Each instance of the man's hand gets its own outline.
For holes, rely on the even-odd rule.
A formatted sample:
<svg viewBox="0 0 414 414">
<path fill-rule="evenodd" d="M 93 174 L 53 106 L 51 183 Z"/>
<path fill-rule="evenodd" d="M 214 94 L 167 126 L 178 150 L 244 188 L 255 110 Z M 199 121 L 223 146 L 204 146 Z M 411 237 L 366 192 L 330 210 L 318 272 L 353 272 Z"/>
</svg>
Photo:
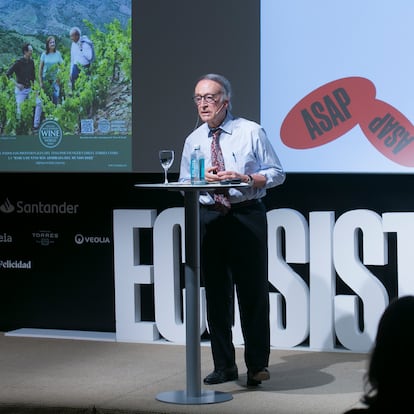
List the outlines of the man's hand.
<svg viewBox="0 0 414 414">
<path fill-rule="evenodd" d="M 246 181 L 248 177 L 246 175 L 233 171 L 221 171 L 217 172 L 217 167 L 210 167 L 206 169 L 205 176 L 206 181 L 209 182 L 228 180 L 240 179 L 242 183 Z"/>
</svg>

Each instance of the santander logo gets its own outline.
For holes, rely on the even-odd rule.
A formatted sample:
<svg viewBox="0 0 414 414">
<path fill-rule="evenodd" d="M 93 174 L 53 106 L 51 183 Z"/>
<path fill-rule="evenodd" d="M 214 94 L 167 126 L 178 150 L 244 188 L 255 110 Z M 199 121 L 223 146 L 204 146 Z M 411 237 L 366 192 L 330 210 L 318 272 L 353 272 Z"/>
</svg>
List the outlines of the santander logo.
<svg viewBox="0 0 414 414">
<path fill-rule="evenodd" d="M 283 121 L 280 133 L 282 141 L 286 146 L 296 149 L 307 149 L 325 145 L 339 138 L 358 124 L 365 136 L 378 151 L 394 162 L 407 167 L 414 167 L 414 127 L 408 119 L 395 108 L 386 102 L 376 99 L 376 87 L 370 80 L 360 77 L 349 77 L 336 80 L 319 87 L 306 96 L 293 107 Z"/>
<path fill-rule="evenodd" d="M 8 198 L 7 198 L 4 203 L 0 205 L 0 211 L 4 213 L 10 213 L 14 211 L 15 209 L 14 205 L 10 202 Z"/>
</svg>

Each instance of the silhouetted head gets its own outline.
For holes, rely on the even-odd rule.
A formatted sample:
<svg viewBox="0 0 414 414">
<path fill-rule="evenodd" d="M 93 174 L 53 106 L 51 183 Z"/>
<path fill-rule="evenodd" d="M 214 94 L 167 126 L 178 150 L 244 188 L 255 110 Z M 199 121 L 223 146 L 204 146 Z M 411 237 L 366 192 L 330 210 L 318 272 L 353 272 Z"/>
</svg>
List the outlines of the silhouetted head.
<svg viewBox="0 0 414 414">
<path fill-rule="evenodd" d="M 388 406 L 388 404 L 395 406 L 403 403 L 412 400 L 413 385 L 411 376 L 414 369 L 414 296 L 403 296 L 391 302 L 384 312 L 380 320 L 367 374 L 367 384 L 370 388 L 363 400 L 369 405 Z"/>
</svg>

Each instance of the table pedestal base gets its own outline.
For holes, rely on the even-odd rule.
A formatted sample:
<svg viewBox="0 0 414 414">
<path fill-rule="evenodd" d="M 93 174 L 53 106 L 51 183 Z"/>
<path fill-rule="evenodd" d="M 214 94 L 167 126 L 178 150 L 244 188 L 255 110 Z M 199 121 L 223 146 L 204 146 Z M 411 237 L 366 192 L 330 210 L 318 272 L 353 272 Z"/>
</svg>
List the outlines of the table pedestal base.
<svg viewBox="0 0 414 414">
<path fill-rule="evenodd" d="M 232 394 L 209 390 L 201 390 L 201 381 L 200 342 L 200 307 L 199 303 L 200 287 L 200 248 L 199 199 L 200 191 L 211 191 L 215 189 L 249 187 L 246 183 L 224 185 L 217 183 L 213 185 L 198 185 L 178 183 L 170 183 L 168 184 L 135 184 L 139 188 L 160 188 L 175 191 L 185 192 L 184 206 L 185 212 L 185 253 L 186 261 L 185 270 L 186 306 L 185 313 L 186 335 L 186 380 L 187 390 L 162 392 L 156 396 L 157 400 L 169 403 L 195 405 L 225 402 L 233 399 Z"/>
<path fill-rule="evenodd" d="M 181 404 L 194 405 L 225 402 L 233 399 L 232 394 L 211 390 L 201 390 L 201 395 L 197 397 L 188 396 L 186 391 L 170 391 L 159 393 L 156 397 L 156 399 L 162 402 Z"/>
</svg>

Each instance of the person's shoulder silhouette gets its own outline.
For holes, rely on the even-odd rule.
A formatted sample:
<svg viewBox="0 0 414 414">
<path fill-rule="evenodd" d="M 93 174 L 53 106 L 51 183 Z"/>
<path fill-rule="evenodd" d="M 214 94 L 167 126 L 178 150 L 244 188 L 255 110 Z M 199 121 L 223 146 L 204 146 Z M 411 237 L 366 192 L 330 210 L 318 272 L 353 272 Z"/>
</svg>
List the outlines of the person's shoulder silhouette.
<svg viewBox="0 0 414 414">
<path fill-rule="evenodd" d="M 350 410 L 345 414 L 367 413 L 408 413 L 414 411 L 414 406 L 412 396 L 413 388 L 411 376 L 414 370 L 414 296 L 403 296 L 392 301 L 382 315 L 378 327 L 374 345 L 371 354 L 368 369 L 365 380 L 366 392 L 361 400 L 368 408 Z"/>
</svg>

